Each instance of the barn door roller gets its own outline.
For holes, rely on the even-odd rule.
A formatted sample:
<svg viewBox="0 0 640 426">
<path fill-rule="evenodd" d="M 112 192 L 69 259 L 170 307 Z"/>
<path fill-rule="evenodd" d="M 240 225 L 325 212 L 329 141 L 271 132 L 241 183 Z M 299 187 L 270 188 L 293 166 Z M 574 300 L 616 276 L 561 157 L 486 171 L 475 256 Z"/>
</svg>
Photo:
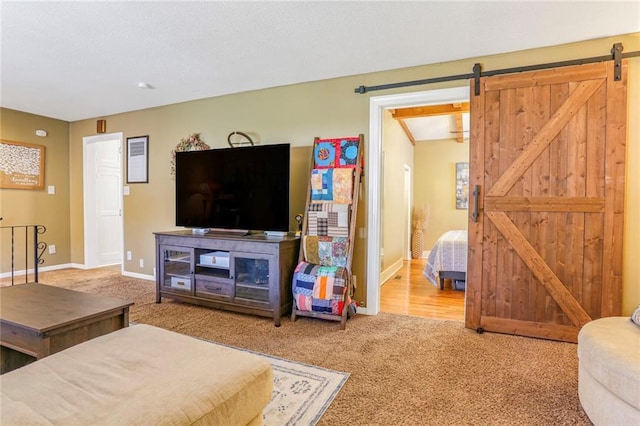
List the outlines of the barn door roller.
<svg viewBox="0 0 640 426">
<path fill-rule="evenodd" d="M 615 43 L 611 49 L 611 53 L 613 57 L 614 63 L 614 81 L 620 81 L 622 77 L 622 63 L 621 65 L 623 47 L 621 43 Z"/>
<path fill-rule="evenodd" d="M 474 88 L 474 92 L 475 96 L 479 96 L 480 94 L 480 85 L 481 69 L 481 65 L 478 63 L 476 63 L 473 68 L 474 76 L 474 84 L 475 82 Z"/>
</svg>

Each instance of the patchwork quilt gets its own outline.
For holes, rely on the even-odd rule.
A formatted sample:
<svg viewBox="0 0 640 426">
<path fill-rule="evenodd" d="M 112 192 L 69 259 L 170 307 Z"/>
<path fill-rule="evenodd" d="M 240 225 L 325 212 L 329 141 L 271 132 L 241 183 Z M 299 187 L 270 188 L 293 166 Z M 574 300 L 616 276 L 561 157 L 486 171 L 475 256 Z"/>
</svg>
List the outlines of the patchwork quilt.
<svg viewBox="0 0 640 426">
<path fill-rule="evenodd" d="M 311 203 L 308 209 L 307 234 L 313 236 L 324 236 L 345 237 L 349 237 L 349 205 L 345 204 L 323 203 Z"/>
<path fill-rule="evenodd" d="M 348 239 L 344 237 L 312 236 L 306 235 L 303 239 L 304 258 L 310 263 L 318 264 L 324 266 L 346 266 L 347 256 Z"/>
<path fill-rule="evenodd" d="M 323 169 L 313 169 L 311 176 L 311 200 L 318 202 L 325 202 L 349 204 L 352 200 L 353 184 L 353 173 L 352 169 L 340 168 L 327 168 Z"/>
<path fill-rule="evenodd" d="M 353 168 L 357 167 L 359 138 L 357 137 L 344 137 L 346 138 L 326 139 L 322 139 L 317 141 L 314 147 L 314 160 L 315 168 L 340 168 L 342 167 Z"/>
<path fill-rule="evenodd" d="M 348 276 L 346 268 L 334 266 L 323 266 L 306 262 L 300 262 L 295 269 L 293 280 L 293 295 L 298 309 L 304 311 L 310 311 L 337 315 L 341 315 L 345 304 L 344 298 L 348 285 Z"/>
</svg>

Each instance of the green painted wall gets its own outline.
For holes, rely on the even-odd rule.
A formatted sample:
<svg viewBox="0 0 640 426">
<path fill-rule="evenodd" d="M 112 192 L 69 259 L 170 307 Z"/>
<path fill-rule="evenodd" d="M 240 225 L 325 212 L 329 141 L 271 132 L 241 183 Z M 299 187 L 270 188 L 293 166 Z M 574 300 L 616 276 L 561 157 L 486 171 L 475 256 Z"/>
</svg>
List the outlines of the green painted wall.
<svg viewBox="0 0 640 426">
<path fill-rule="evenodd" d="M 70 230 L 69 146 L 69 123 L 63 121 L 4 108 L 0 108 L 0 139 L 45 146 L 44 189 L 33 190 L 15 189 L 0 189 L 0 215 L 3 219 L 0 226 L 44 225 L 47 231 L 39 236 L 40 240 L 56 246 L 56 254 L 50 255 L 47 249 L 43 255 L 44 266 L 67 264 L 71 261 Z M 1 229 L 0 234 L 0 273 L 8 273 L 11 269 L 11 234 L 9 229 Z M 14 264 L 16 270 L 25 270 L 24 228 L 16 230 L 14 237 Z M 29 247 L 26 252 L 28 257 L 28 269 L 33 268 L 32 232 L 28 231 Z M 47 137 L 39 137 L 34 133 L 38 128 L 48 131 Z M 48 186 L 55 186 L 55 195 L 48 194 Z"/>
<path fill-rule="evenodd" d="M 468 209 L 457 209 L 455 192 L 456 184 L 456 162 L 469 162 L 469 142 L 458 143 L 452 139 L 447 140 L 429 141 L 417 141 L 415 151 L 415 157 L 414 202 L 416 206 L 427 205 L 430 212 L 429 225 L 424 232 L 425 250 L 430 250 L 440 236 L 446 231 L 460 229 L 467 229 Z"/>
<path fill-rule="evenodd" d="M 381 180 L 383 187 L 383 192 L 381 198 L 381 223 L 382 227 L 381 240 L 383 251 L 381 267 L 382 273 L 389 268 L 398 265 L 401 260 L 406 258 L 408 243 L 405 194 L 405 167 L 409 167 L 413 174 L 414 152 L 414 147 L 402 128 L 396 120 L 392 118 L 390 111 L 385 111 L 383 118 L 383 131 L 382 135 L 383 147 L 383 173 L 381 173 Z"/>
</svg>

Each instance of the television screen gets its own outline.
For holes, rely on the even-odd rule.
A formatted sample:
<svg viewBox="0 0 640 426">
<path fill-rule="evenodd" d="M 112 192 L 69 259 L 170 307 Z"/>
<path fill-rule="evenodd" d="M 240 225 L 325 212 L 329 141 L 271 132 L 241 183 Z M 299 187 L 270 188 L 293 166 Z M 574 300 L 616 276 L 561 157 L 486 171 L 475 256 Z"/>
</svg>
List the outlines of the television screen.
<svg viewBox="0 0 640 426">
<path fill-rule="evenodd" d="M 176 225 L 192 228 L 211 228 L 225 230 L 264 231 L 288 231 L 289 215 L 290 144 L 277 144 L 271 145 L 251 146 L 176 153 Z"/>
</svg>

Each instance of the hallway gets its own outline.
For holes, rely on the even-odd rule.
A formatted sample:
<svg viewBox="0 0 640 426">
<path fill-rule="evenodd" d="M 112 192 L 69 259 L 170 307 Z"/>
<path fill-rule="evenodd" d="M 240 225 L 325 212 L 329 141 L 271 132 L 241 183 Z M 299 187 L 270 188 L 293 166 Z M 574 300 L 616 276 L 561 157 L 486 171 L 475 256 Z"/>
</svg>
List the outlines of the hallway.
<svg viewBox="0 0 640 426">
<path fill-rule="evenodd" d="M 430 283 L 422 274 L 427 259 L 414 259 L 403 262 L 403 267 L 380 288 L 380 310 L 384 312 L 435 319 L 457 320 L 464 321 L 464 300 L 465 292 L 452 290 L 449 281 L 445 281 L 445 289 L 441 290 Z"/>
</svg>

